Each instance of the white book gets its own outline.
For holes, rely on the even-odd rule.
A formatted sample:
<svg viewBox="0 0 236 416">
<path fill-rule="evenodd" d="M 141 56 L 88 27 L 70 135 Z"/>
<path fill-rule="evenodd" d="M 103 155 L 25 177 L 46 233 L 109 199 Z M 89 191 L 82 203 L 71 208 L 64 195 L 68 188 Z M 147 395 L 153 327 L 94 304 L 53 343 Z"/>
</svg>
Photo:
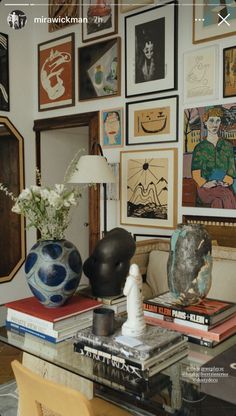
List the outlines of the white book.
<svg viewBox="0 0 236 416">
<path fill-rule="evenodd" d="M 26 319 L 17 319 L 19 318 L 13 316 L 11 320 L 7 318 L 7 322 L 20 326 L 24 327 L 33 331 L 34 331 L 56 338 L 64 338 L 65 336 L 72 335 L 76 334 L 78 330 L 86 328 L 92 325 L 92 316 L 85 319 L 81 319 L 81 320 L 58 330 L 55 330 L 51 328 L 46 328 L 42 326 L 37 323 L 32 322 Z"/>
<path fill-rule="evenodd" d="M 30 325 L 37 325 L 40 329 L 35 329 L 41 333 L 41 329 L 48 329 L 58 331 L 69 326 L 76 325 L 77 323 L 81 323 L 89 318 L 92 319 L 93 311 L 91 310 L 56 322 L 49 321 L 36 317 L 14 309 L 8 308 L 7 311 L 7 320 L 20 324 L 25 326 L 25 321 Z"/>
</svg>

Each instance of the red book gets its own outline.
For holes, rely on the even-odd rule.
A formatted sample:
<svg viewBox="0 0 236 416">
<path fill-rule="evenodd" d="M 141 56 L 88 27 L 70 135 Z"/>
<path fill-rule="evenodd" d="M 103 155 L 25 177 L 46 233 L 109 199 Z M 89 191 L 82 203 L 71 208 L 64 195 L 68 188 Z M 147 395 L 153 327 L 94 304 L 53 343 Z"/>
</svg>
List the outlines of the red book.
<svg viewBox="0 0 236 416">
<path fill-rule="evenodd" d="M 35 297 L 30 297 L 6 303 L 5 305 L 6 307 L 43 320 L 51 322 L 56 322 L 77 315 L 81 314 L 85 312 L 96 308 L 102 305 L 102 302 L 93 299 L 78 295 L 73 295 L 68 301 L 65 305 L 59 307 L 53 308 L 47 308 L 40 303 Z"/>
<path fill-rule="evenodd" d="M 236 333 L 236 314 L 222 323 L 218 325 L 213 328 L 209 329 L 209 331 L 204 331 L 194 328 L 187 326 L 182 325 L 172 322 L 150 317 L 145 317 L 146 322 L 152 325 L 157 325 L 162 327 L 180 332 L 187 335 L 193 335 L 201 337 L 207 339 L 217 341 L 221 341 L 232 335 Z"/>
</svg>

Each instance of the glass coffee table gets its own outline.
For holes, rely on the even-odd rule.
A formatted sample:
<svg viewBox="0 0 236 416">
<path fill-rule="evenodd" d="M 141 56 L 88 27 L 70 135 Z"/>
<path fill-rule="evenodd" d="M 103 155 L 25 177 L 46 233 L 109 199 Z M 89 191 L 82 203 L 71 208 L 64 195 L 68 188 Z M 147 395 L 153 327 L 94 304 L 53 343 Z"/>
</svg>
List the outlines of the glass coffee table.
<svg viewBox="0 0 236 416">
<path fill-rule="evenodd" d="M 200 367 L 205 365 L 210 359 L 236 344 L 236 335 L 230 338 L 215 348 L 208 348 L 189 343 L 189 355 L 145 381 L 133 375 L 83 356 L 74 351 L 74 339 L 68 340 L 55 345 L 29 334 L 21 335 L 0 327 L 0 341 L 16 348 L 31 356 L 53 365 L 72 374 L 79 376 L 86 382 L 92 382 L 94 394 L 116 403 L 125 408 L 130 410 L 133 415 L 158 415 L 191 416 L 236 416 L 236 404 L 228 402 L 226 397 L 221 398 L 210 396 L 202 392 L 198 376 Z"/>
</svg>

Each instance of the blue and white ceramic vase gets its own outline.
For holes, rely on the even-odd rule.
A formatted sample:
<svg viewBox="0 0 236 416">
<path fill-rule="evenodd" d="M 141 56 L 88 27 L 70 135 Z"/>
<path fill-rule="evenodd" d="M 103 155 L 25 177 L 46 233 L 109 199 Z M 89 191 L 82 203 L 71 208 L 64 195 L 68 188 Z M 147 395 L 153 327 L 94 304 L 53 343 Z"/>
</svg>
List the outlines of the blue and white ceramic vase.
<svg viewBox="0 0 236 416">
<path fill-rule="evenodd" d="M 210 236 L 205 228 L 200 224 L 179 224 L 173 234 L 171 240 L 171 244 L 167 267 L 168 285 L 170 292 L 174 295 L 175 303 L 181 305 L 185 306 L 199 303 L 203 298 L 207 296 L 211 286 L 212 276 L 212 261 L 211 250 L 212 248 Z"/>
<path fill-rule="evenodd" d="M 81 278 L 82 268 L 82 262 L 81 257 L 76 247 L 70 242 L 66 240 L 39 240 L 31 249 L 26 259 L 25 266 L 25 272 L 28 284 L 35 297 L 46 307 L 57 307 L 62 305 L 73 295 L 79 284 Z"/>
</svg>

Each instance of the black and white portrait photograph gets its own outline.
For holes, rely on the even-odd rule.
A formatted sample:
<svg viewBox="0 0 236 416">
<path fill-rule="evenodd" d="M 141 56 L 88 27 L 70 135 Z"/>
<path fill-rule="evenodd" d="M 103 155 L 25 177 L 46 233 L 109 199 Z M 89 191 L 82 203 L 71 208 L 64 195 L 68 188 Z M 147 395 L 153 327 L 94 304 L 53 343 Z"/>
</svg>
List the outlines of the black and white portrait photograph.
<svg viewBox="0 0 236 416">
<path fill-rule="evenodd" d="M 138 25 L 135 28 L 135 47 L 136 51 L 135 72 L 135 82 L 137 83 L 160 79 L 163 79 L 165 76 L 165 19 L 161 18 L 153 21 Z"/>
<path fill-rule="evenodd" d="M 125 17 L 125 73 L 126 77 L 125 81 L 126 97 L 135 96 L 173 90 L 177 89 L 177 66 L 176 62 L 177 46 L 177 22 L 178 4 L 174 1 L 169 3 L 129 15 Z"/>
</svg>

